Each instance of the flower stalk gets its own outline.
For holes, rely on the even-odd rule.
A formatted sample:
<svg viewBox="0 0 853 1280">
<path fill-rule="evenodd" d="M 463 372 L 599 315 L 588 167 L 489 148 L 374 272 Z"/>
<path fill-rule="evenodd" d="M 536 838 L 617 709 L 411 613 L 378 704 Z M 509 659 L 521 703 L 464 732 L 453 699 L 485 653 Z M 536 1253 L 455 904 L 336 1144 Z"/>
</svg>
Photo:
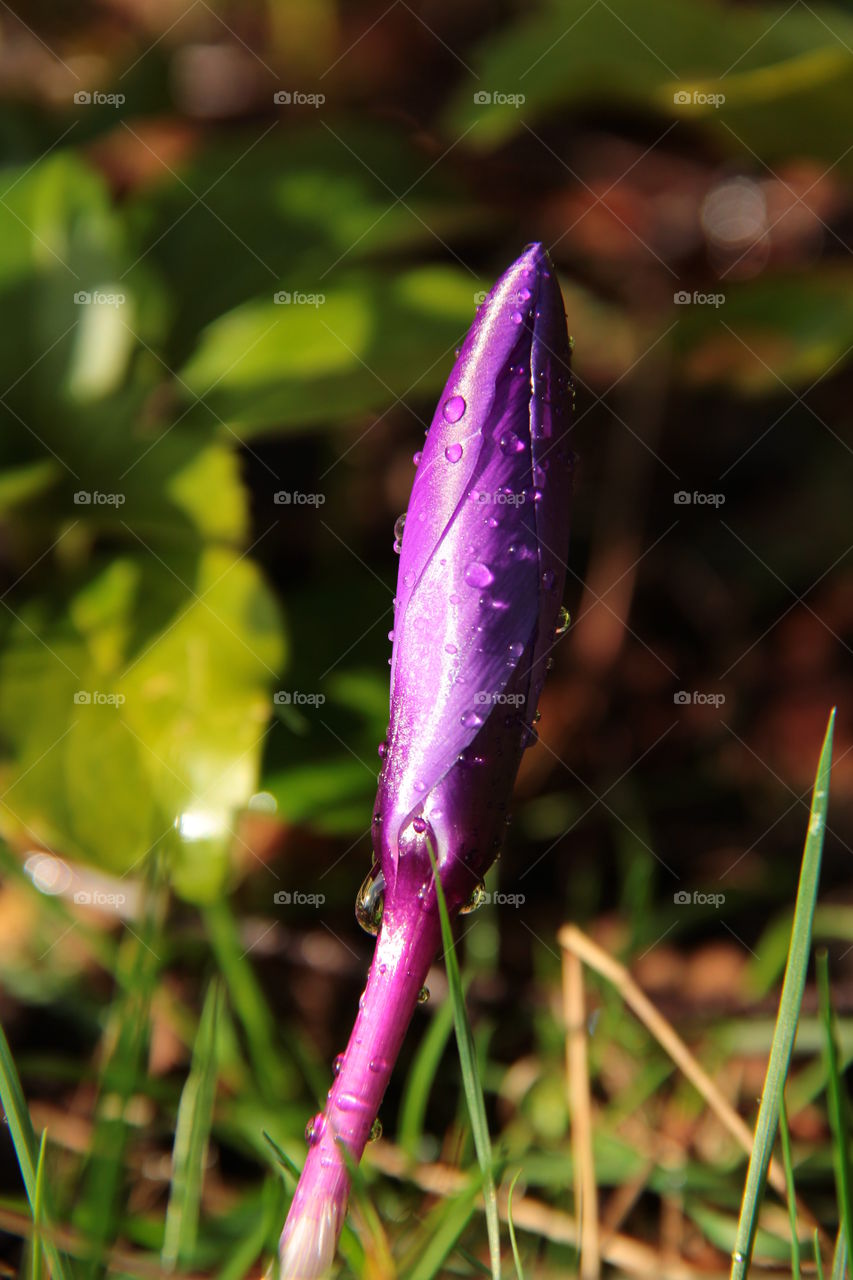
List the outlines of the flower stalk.
<svg viewBox="0 0 853 1280">
<path fill-rule="evenodd" d="M 420 455 L 408 513 L 395 529 L 400 557 L 393 637 L 390 719 L 373 820 L 376 863 L 358 898 L 357 914 L 369 931 L 378 933 L 376 950 L 349 1044 L 338 1060 L 326 1106 L 305 1131 L 310 1148 L 281 1240 L 282 1280 L 312 1280 L 327 1274 L 346 1210 L 349 1180 L 342 1144 L 353 1162 L 361 1158 L 441 934 L 434 865 L 451 919 L 480 901 L 483 877 L 498 853 L 508 818 L 508 800 L 523 751 L 536 741 L 537 706 L 554 640 L 565 628 L 561 606 L 568 538 L 571 453 L 568 444 L 571 406 L 570 355 L 562 297 L 543 246 L 534 243 L 499 279 L 480 310 L 456 360 Z"/>
</svg>

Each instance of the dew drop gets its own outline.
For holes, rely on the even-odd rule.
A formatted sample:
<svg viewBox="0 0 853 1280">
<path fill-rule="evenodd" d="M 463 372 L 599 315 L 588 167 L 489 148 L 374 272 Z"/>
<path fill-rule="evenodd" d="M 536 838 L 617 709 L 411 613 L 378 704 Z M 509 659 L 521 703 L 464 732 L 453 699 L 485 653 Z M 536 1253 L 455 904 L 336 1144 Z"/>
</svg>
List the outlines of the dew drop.
<svg viewBox="0 0 853 1280">
<path fill-rule="evenodd" d="M 318 1113 L 308 1121 L 305 1130 L 305 1141 L 310 1146 L 314 1146 L 320 1141 L 325 1125 L 325 1119 L 322 1113 Z"/>
<path fill-rule="evenodd" d="M 388 632 L 388 639 L 393 642 L 395 635 L 395 633 L 393 629 Z"/>
<path fill-rule="evenodd" d="M 456 463 L 461 459 L 463 452 L 462 445 L 458 443 L 454 443 L 445 448 L 445 456 L 448 461 L 452 463 Z"/>
<path fill-rule="evenodd" d="M 461 597 L 456 593 L 452 593 L 449 597 L 449 602 L 454 605 L 459 603 Z"/>
<path fill-rule="evenodd" d="M 488 516 L 484 522 L 489 528 L 495 528 L 499 526 L 499 520 L 494 516 Z"/>
<path fill-rule="evenodd" d="M 401 541 L 403 536 L 407 513 L 404 512 L 396 519 L 393 530 L 394 537 L 396 541 Z"/>
<path fill-rule="evenodd" d="M 466 567 L 464 573 L 464 580 L 468 585 L 481 588 L 486 587 L 494 581 L 494 575 L 488 566 L 482 562 L 472 561 Z"/>
<path fill-rule="evenodd" d="M 378 1117 L 375 1118 L 371 1127 L 368 1139 L 369 1142 L 374 1142 L 381 1138 L 383 1130 L 381 1122 Z"/>
<path fill-rule="evenodd" d="M 387 750 L 387 742 L 383 741 L 378 744 L 377 751 L 380 758 L 384 758 L 386 754 Z"/>
<path fill-rule="evenodd" d="M 523 451 L 525 447 L 523 440 L 513 431 L 508 431 L 501 436 L 499 443 L 499 447 L 503 453 L 509 455 Z"/>
<path fill-rule="evenodd" d="M 342 1053 L 336 1056 L 332 1064 L 332 1068 L 334 1076 L 337 1077 L 342 1069 L 345 1061 L 345 1055 Z"/>
<path fill-rule="evenodd" d="M 339 1110 L 346 1111 L 362 1111 L 368 1108 L 370 1104 L 365 1100 L 352 1093 L 341 1093 L 336 1100 L 336 1105 Z"/>
<path fill-rule="evenodd" d="M 453 655 L 457 654 L 458 650 L 457 646 L 451 643 L 449 643 L 444 646 L 445 650 L 448 654 Z"/>
<path fill-rule="evenodd" d="M 554 586 L 556 581 L 556 577 L 554 572 L 550 570 L 546 570 L 542 575 L 542 584 L 545 589 L 550 591 Z"/>
<path fill-rule="evenodd" d="M 422 459 L 422 451 L 418 450 L 413 456 L 412 460 L 415 467 L 419 466 Z"/>
<path fill-rule="evenodd" d="M 476 728 L 483 724 L 483 717 L 475 710 L 466 710 L 460 718 L 462 725 L 467 728 Z"/>
<path fill-rule="evenodd" d="M 526 286 L 522 286 L 517 295 L 520 302 L 527 302 L 531 297 L 531 291 Z"/>
<path fill-rule="evenodd" d="M 365 879 L 356 897 L 355 912 L 358 922 L 364 931 L 374 936 L 378 935 L 383 920 L 385 881 L 383 872 L 374 866 Z"/>
<path fill-rule="evenodd" d="M 420 817 L 415 817 L 412 822 L 412 828 L 416 833 L 421 834 L 426 830 L 428 825 L 424 818 Z"/>
<path fill-rule="evenodd" d="M 420 1004 L 424 1004 L 428 1002 L 430 998 L 430 992 L 428 987 L 425 985 L 418 991 L 417 1002 Z"/>
<path fill-rule="evenodd" d="M 462 396 L 456 395 L 447 400 L 443 407 L 443 415 L 446 421 L 452 424 L 457 422 L 464 416 L 466 409 L 466 402 Z"/>
<path fill-rule="evenodd" d="M 480 881 L 475 887 L 464 904 L 460 909 L 460 914 L 468 914 L 474 912 L 486 902 L 488 897 L 483 881 Z"/>
<path fill-rule="evenodd" d="M 519 325 L 522 323 L 523 317 L 521 312 L 515 309 L 511 314 L 510 318 L 513 324 Z"/>
<path fill-rule="evenodd" d="M 562 605 L 558 612 L 555 628 L 555 639 L 561 637 L 568 629 L 571 621 L 569 611 Z"/>
<path fill-rule="evenodd" d="M 524 645 L 520 642 L 515 642 L 508 645 L 508 650 L 511 656 L 516 659 L 520 658 L 524 651 Z"/>
<path fill-rule="evenodd" d="M 414 584 L 415 578 L 414 572 L 410 571 L 404 575 L 403 583 L 406 587 L 410 587 Z"/>
</svg>

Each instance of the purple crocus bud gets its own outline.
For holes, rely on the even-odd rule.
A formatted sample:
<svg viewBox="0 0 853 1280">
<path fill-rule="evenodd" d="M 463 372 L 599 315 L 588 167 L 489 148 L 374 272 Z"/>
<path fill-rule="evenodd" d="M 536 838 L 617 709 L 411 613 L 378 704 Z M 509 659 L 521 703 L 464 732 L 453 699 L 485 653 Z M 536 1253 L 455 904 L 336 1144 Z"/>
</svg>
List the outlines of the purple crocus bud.
<svg viewBox="0 0 853 1280">
<path fill-rule="evenodd" d="M 431 858 L 433 852 L 451 915 L 478 905 L 482 879 L 498 852 L 507 819 L 507 803 L 524 748 L 535 741 L 534 721 L 550 649 L 566 624 L 561 604 L 568 540 L 571 455 L 568 442 L 571 406 L 570 351 L 561 292 L 543 246 L 533 243 L 497 282 L 483 304 L 462 346 L 434 417 L 419 463 L 401 540 L 392 661 L 390 722 L 374 815 L 375 864 L 358 897 L 357 913 L 363 925 L 380 936 L 347 1050 L 338 1058 L 326 1109 L 308 1125 L 309 1152 L 281 1240 L 282 1277 L 286 1280 L 324 1276 L 332 1261 L 346 1206 L 348 1178 L 342 1143 L 356 1162 L 369 1139 L 391 1071 L 441 938 Z"/>
</svg>

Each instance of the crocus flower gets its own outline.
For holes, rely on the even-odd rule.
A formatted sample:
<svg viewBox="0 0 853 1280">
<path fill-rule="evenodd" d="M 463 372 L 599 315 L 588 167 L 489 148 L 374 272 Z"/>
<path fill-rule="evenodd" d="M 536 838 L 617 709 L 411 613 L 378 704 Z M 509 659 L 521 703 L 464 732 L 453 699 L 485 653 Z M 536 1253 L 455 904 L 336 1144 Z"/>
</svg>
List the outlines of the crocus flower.
<svg viewBox="0 0 853 1280">
<path fill-rule="evenodd" d="M 332 1261 L 346 1206 L 349 1182 L 342 1144 L 357 1162 L 369 1138 L 395 1061 L 441 939 L 431 849 L 451 915 L 477 905 L 484 875 L 496 857 L 508 817 L 507 803 L 524 748 L 535 741 L 536 710 L 551 647 L 565 624 L 561 603 L 567 550 L 571 456 L 568 441 L 571 401 L 569 344 L 561 293 L 545 250 L 533 243 L 493 286 L 465 339 L 437 408 L 417 469 L 402 535 L 394 622 L 389 726 L 373 819 L 375 864 L 356 901 L 360 920 L 379 940 L 348 1046 L 335 1062 L 335 1078 L 324 1110 L 307 1127 L 308 1154 L 281 1240 L 283 1280 L 324 1276 Z"/>
</svg>

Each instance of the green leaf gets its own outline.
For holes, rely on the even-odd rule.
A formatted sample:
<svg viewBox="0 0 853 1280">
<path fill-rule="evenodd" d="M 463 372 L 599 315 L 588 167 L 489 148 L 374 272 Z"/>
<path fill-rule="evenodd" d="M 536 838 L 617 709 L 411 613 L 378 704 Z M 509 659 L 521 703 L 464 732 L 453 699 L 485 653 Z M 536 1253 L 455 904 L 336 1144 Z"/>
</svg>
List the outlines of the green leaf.
<svg viewBox="0 0 853 1280">
<path fill-rule="evenodd" d="M 809 825 L 804 849 L 789 950 L 773 1041 L 771 1048 L 744 1190 L 733 1255 L 732 1280 L 744 1280 L 752 1257 L 759 1211 L 776 1134 L 782 1096 L 796 1033 L 810 953 L 812 922 L 818 890 L 820 866 L 826 824 L 835 714 L 834 708 L 830 716 L 818 765 L 812 797 Z"/>
<path fill-rule="evenodd" d="M 514 1189 L 523 1171 L 519 1170 L 516 1174 L 511 1183 L 508 1194 L 507 1213 L 508 1226 L 514 1262 L 516 1270 L 517 1280 L 524 1280 L 524 1274 L 516 1238 L 515 1228 L 513 1219 L 512 1204 Z"/>
<path fill-rule="evenodd" d="M 452 364 L 454 350 L 474 316 L 478 280 L 461 269 L 435 266 L 414 268 L 387 276 L 375 272 L 338 275 L 320 291 L 323 303 L 275 305 L 272 287 L 266 298 L 248 301 L 214 321 L 205 331 L 197 349 L 181 372 L 183 384 L 208 407 L 190 410 L 188 421 L 210 421 L 209 409 L 241 438 L 263 431 L 302 428 L 327 421 L 342 422 L 372 410 L 386 411 L 397 397 L 431 395 L 442 387 Z M 270 491 L 281 487 L 270 477 Z"/>
<path fill-rule="evenodd" d="M 450 999 L 452 1006 L 463 1084 L 471 1122 L 473 1139 L 482 1176 L 491 1268 L 494 1280 L 501 1280 L 500 1231 L 493 1168 L 493 1157 L 474 1041 L 466 1010 L 464 993 L 448 911 L 433 851 L 429 849 L 440 915 L 442 936 Z"/>
<path fill-rule="evenodd" d="M 791 1230 L 791 1263 L 793 1280 L 800 1280 L 800 1250 L 797 1229 L 797 1211 L 790 1136 L 783 1090 L 780 1105 L 779 1121 L 787 1192 L 788 1211 Z"/>
</svg>

